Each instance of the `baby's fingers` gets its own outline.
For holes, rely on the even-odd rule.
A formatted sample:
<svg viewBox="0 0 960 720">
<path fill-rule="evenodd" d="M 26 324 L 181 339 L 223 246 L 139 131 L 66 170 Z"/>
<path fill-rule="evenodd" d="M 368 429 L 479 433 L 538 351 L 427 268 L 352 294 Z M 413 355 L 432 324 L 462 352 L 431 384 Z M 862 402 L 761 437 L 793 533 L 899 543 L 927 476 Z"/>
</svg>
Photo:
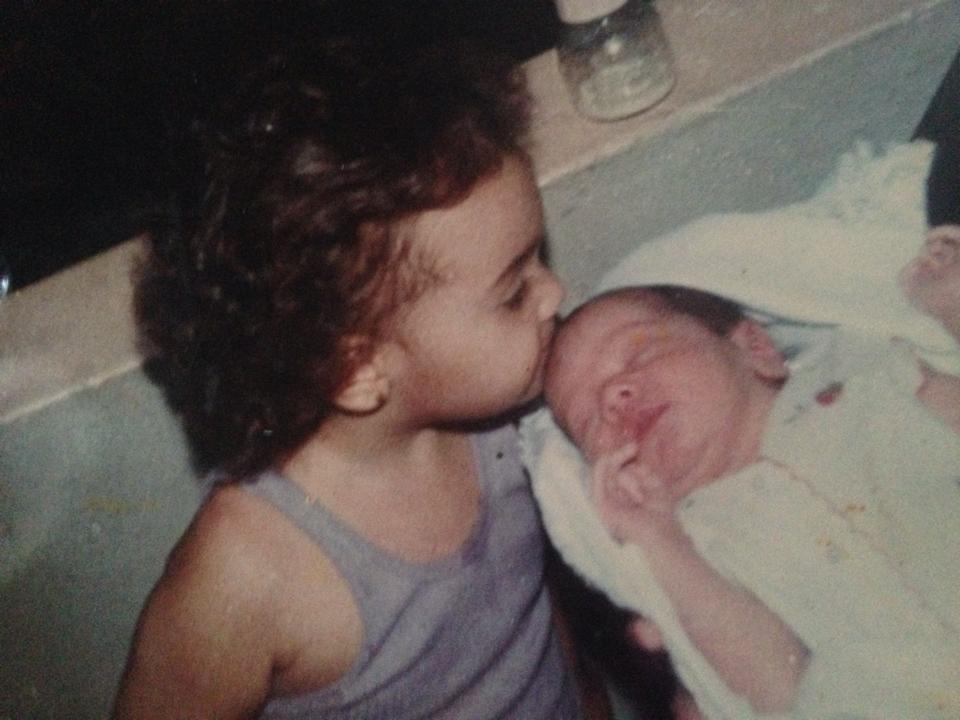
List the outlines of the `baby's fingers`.
<svg viewBox="0 0 960 720">
<path fill-rule="evenodd" d="M 621 471 L 628 464 L 636 460 L 639 448 L 636 443 L 628 443 L 611 452 L 600 456 L 595 462 L 593 468 L 594 477 L 598 474 L 609 474 Z"/>
<path fill-rule="evenodd" d="M 629 443 L 608 454 L 601 456 L 595 463 L 591 472 L 591 494 L 595 503 L 600 504 L 608 500 L 629 504 L 638 504 L 643 501 L 642 494 L 638 492 L 640 488 L 634 488 L 632 483 L 625 483 L 621 482 L 626 466 L 635 461 L 638 449 L 635 443 Z"/>
<path fill-rule="evenodd" d="M 631 444 L 617 450 L 597 462 L 592 477 L 592 499 L 600 517 L 612 536 L 620 542 L 634 541 L 638 531 L 649 519 L 651 501 L 657 497 L 661 483 L 637 458 L 637 446 Z"/>
</svg>

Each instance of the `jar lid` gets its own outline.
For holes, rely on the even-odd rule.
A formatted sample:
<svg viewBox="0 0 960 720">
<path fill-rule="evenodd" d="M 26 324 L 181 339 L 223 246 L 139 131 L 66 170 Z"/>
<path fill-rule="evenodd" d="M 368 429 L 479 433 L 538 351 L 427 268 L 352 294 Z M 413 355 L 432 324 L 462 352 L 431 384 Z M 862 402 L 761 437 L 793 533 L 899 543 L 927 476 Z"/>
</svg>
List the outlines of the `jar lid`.
<svg viewBox="0 0 960 720">
<path fill-rule="evenodd" d="M 564 23 L 575 24 L 589 22 L 614 12 L 626 4 L 627 0 L 555 0 L 559 17 Z"/>
</svg>

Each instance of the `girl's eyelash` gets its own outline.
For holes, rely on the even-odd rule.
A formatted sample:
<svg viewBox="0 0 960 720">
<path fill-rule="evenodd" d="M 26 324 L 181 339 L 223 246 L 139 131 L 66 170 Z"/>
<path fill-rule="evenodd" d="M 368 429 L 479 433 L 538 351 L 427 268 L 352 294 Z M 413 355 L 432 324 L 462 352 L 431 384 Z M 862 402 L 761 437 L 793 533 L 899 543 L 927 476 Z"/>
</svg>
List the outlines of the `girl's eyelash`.
<svg viewBox="0 0 960 720">
<path fill-rule="evenodd" d="M 520 284 L 516 290 L 507 300 L 504 304 L 507 308 L 513 310 L 518 309 L 522 306 L 527 294 L 528 286 L 528 282 L 524 279 Z"/>
</svg>

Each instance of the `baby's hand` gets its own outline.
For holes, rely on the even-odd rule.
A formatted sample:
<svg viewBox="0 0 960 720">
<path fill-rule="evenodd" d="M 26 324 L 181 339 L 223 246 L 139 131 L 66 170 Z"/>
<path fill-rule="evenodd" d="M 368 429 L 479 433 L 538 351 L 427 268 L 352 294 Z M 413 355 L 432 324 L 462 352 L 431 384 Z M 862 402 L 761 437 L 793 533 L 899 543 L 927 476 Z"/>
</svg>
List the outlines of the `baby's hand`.
<svg viewBox="0 0 960 720">
<path fill-rule="evenodd" d="M 630 443 L 598 459 L 593 466 L 591 476 L 591 496 L 601 518 L 613 537 L 620 542 L 631 542 L 641 544 L 652 541 L 666 533 L 682 532 L 674 514 L 675 503 L 664 483 L 637 459 L 638 448 L 636 444 Z"/>
</svg>

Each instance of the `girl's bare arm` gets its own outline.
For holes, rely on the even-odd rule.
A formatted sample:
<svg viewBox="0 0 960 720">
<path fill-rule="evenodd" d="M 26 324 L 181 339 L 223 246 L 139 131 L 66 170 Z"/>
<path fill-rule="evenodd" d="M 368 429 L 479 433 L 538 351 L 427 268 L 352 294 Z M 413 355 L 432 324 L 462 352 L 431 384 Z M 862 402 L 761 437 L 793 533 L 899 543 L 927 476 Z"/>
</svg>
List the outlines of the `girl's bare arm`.
<svg viewBox="0 0 960 720">
<path fill-rule="evenodd" d="M 187 720 L 213 718 L 232 720 L 255 717 L 269 691 L 271 670 L 270 642 L 246 594 L 235 590 L 229 571 L 207 572 L 211 567 L 191 564 L 178 568 L 175 561 L 150 595 L 140 619 L 114 710 L 114 720 Z"/>
<path fill-rule="evenodd" d="M 115 706 L 114 720 L 237 720 L 256 717 L 269 696 L 322 687 L 340 677 L 355 659 L 359 642 L 359 619 L 348 586 L 321 552 L 287 522 L 276 523 L 277 513 L 238 489 L 220 490 L 204 507 L 172 555 L 161 580 L 151 594 L 141 616 Z"/>
</svg>

